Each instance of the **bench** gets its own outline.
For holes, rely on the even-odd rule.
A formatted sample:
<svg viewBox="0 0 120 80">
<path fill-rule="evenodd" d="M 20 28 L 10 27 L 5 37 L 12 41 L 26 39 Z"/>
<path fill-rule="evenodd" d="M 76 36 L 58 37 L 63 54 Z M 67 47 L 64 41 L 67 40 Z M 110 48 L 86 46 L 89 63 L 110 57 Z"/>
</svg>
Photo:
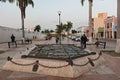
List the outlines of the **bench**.
<svg viewBox="0 0 120 80">
<path fill-rule="evenodd" d="M 25 39 L 25 43 L 29 44 L 30 42 L 32 45 L 32 40 L 30 39 Z"/>
<path fill-rule="evenodd" d="M 95 42 L 96 47 L 99 47 L 99 45 L 104 47 L 103 48 L 104 50 L 106 47 L 106 42 L 100 41 L 96 41 L 98 42 Z"/>
<path fill-rule="evenodd" d="M 32 45 L 32 39 L 25 39 L 25 43 L 22 39 L 22 44 L 27 43 L 27 44 L 31 43 Z"/>
<path fill-rule="evenodd" d="M 13 46 L 17 47 L 18 44 L 25 44 L 23 43 L 28 44 L 32 44 L 32 39 L 26 39 L 24 43 L 23 40 L 17 40 L 13 42 L 8 42 L 8 47 L 11 48 L 9 47 Z"/>
<path fill-rule="evenodd" d="M 8 42 L 8 47 L 10 48 L 13 44 L 16 48 L 17 46 L 17 45 L 16 41 L 12 42 Z"/>
</svg>

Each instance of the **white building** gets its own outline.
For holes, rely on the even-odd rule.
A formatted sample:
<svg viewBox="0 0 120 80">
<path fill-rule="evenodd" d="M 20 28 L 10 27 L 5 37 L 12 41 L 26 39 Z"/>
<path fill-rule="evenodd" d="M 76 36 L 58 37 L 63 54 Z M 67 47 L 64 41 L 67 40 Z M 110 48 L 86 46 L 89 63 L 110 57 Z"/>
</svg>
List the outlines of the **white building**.
<svg viewBox="0 0 120 80">
<path fill-rule="evenodd" d="M 11 36 L 13 33 L 16 38 L 14 39 L 19 40 L 23 39 L 22 38 L 22 30 L 18 29 L 11 28 L 0 26 L 0 43 L 7 42 L 11 41 L 10 35 Z M 33 36 L 35 36 L 39 39 L 42 39 L 46 36 L 40 33 L 36 33 L 30 32 L 25 31 L 25 37 L 31 39 L 33 39 Z"/>
<path fill-rule="evenodd" d="M 82 35 L 82 34 L 86 34 L 86 32 L 88 28 L 88 26 L 82 26 L 78 28 L 77 27 L 77 32 Z"/>
</svg>

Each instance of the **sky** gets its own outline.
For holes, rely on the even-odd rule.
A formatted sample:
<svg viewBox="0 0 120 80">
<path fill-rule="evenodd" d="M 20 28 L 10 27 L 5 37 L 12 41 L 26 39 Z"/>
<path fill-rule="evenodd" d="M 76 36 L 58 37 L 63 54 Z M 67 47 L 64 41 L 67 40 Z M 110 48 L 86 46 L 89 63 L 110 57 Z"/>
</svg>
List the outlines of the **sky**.
<svg viewBox="0 0 120 80">
<path fill-rule="evenodd" d="M 87 26 L 88 24 L 88 5 L 88 0 L 85 1 L 84 6 L 82 6 L 80 0 L 33 0 L 34 2 L 34 6 L 33 8 L 30 4 L 26 9 L 25 27 L 26 28 L 33 28 L 37 25 L 40 25 L 42 30 L 47 29 L 52 29 L 52 30 L 56 29 L 56 25 L 59 24 L 59 20 L 58 11 L 61 11 L 61 16 L 60 16 L 62 24 L 63 23 L 67 23 L 67 21 L 71 21 L 73 24 L 73 29 L 76 29 L 81 26 Z M 16 3 L 11 4 L 7 2 L 5 3 L 0 2 L 0 26 L 3 26 L 13 28 L 17 28 L 17 29 L 21 28 L 21 13 L 19 8 L 16 4 Z M 114 15 L 117 16 L 117 0 L 93 0 L 93 11 L 92 17 L 97 17 L 97 14 L 103 12 L 107 12 L 109 17 L 110 16 Z"/>
</svg>

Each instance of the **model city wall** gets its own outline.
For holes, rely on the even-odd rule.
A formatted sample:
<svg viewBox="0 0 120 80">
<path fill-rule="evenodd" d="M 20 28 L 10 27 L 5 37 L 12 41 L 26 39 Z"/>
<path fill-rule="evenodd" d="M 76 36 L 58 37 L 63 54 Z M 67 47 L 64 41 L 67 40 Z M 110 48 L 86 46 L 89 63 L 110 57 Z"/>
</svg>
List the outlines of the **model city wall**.
<svg viewBox="0 0 120 80">
<path fill-rule="evenodd" d="M 11 28 L 5 27 L 0 26 L 0 43 L 7 42 L 11 41 L 11 35 L 13 34 L 14 35 L 16 40 L 22 40 L 22 30 L 18 29 Z M 39 32 L 29 32 L 25 31 L 25 37 L 29 39 L 33 39 L 35 37 L 38 39 L 44 39 L 45 35 L 40 33 L 41 32 L 37 33 Z"/>
</svg>

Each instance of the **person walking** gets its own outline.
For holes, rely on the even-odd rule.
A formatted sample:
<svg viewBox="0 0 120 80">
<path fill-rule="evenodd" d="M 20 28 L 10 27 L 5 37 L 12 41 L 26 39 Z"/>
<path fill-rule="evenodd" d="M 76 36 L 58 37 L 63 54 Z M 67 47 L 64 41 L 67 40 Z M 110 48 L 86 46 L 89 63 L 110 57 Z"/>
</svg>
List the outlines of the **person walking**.
<svg viewBox="0 0 120 80">
<path fill-rule="evenodd" d="M 85 34 L 83 34 L 81 38 L 81 48 L 86 48 L 86 43 L 88 39 L 87 38 Z"/>
<path fill-rule="evenodd" d="M 56 36 L 56 43 L 57 45 L 59 41 L 59 37 L 57 36 Z"/>
<path fill-rule="evenodd" d="M 15 42 L 15 37 L 12 33 L 11 37 L 11 41 L 12 43 Z"/>
</svg>

